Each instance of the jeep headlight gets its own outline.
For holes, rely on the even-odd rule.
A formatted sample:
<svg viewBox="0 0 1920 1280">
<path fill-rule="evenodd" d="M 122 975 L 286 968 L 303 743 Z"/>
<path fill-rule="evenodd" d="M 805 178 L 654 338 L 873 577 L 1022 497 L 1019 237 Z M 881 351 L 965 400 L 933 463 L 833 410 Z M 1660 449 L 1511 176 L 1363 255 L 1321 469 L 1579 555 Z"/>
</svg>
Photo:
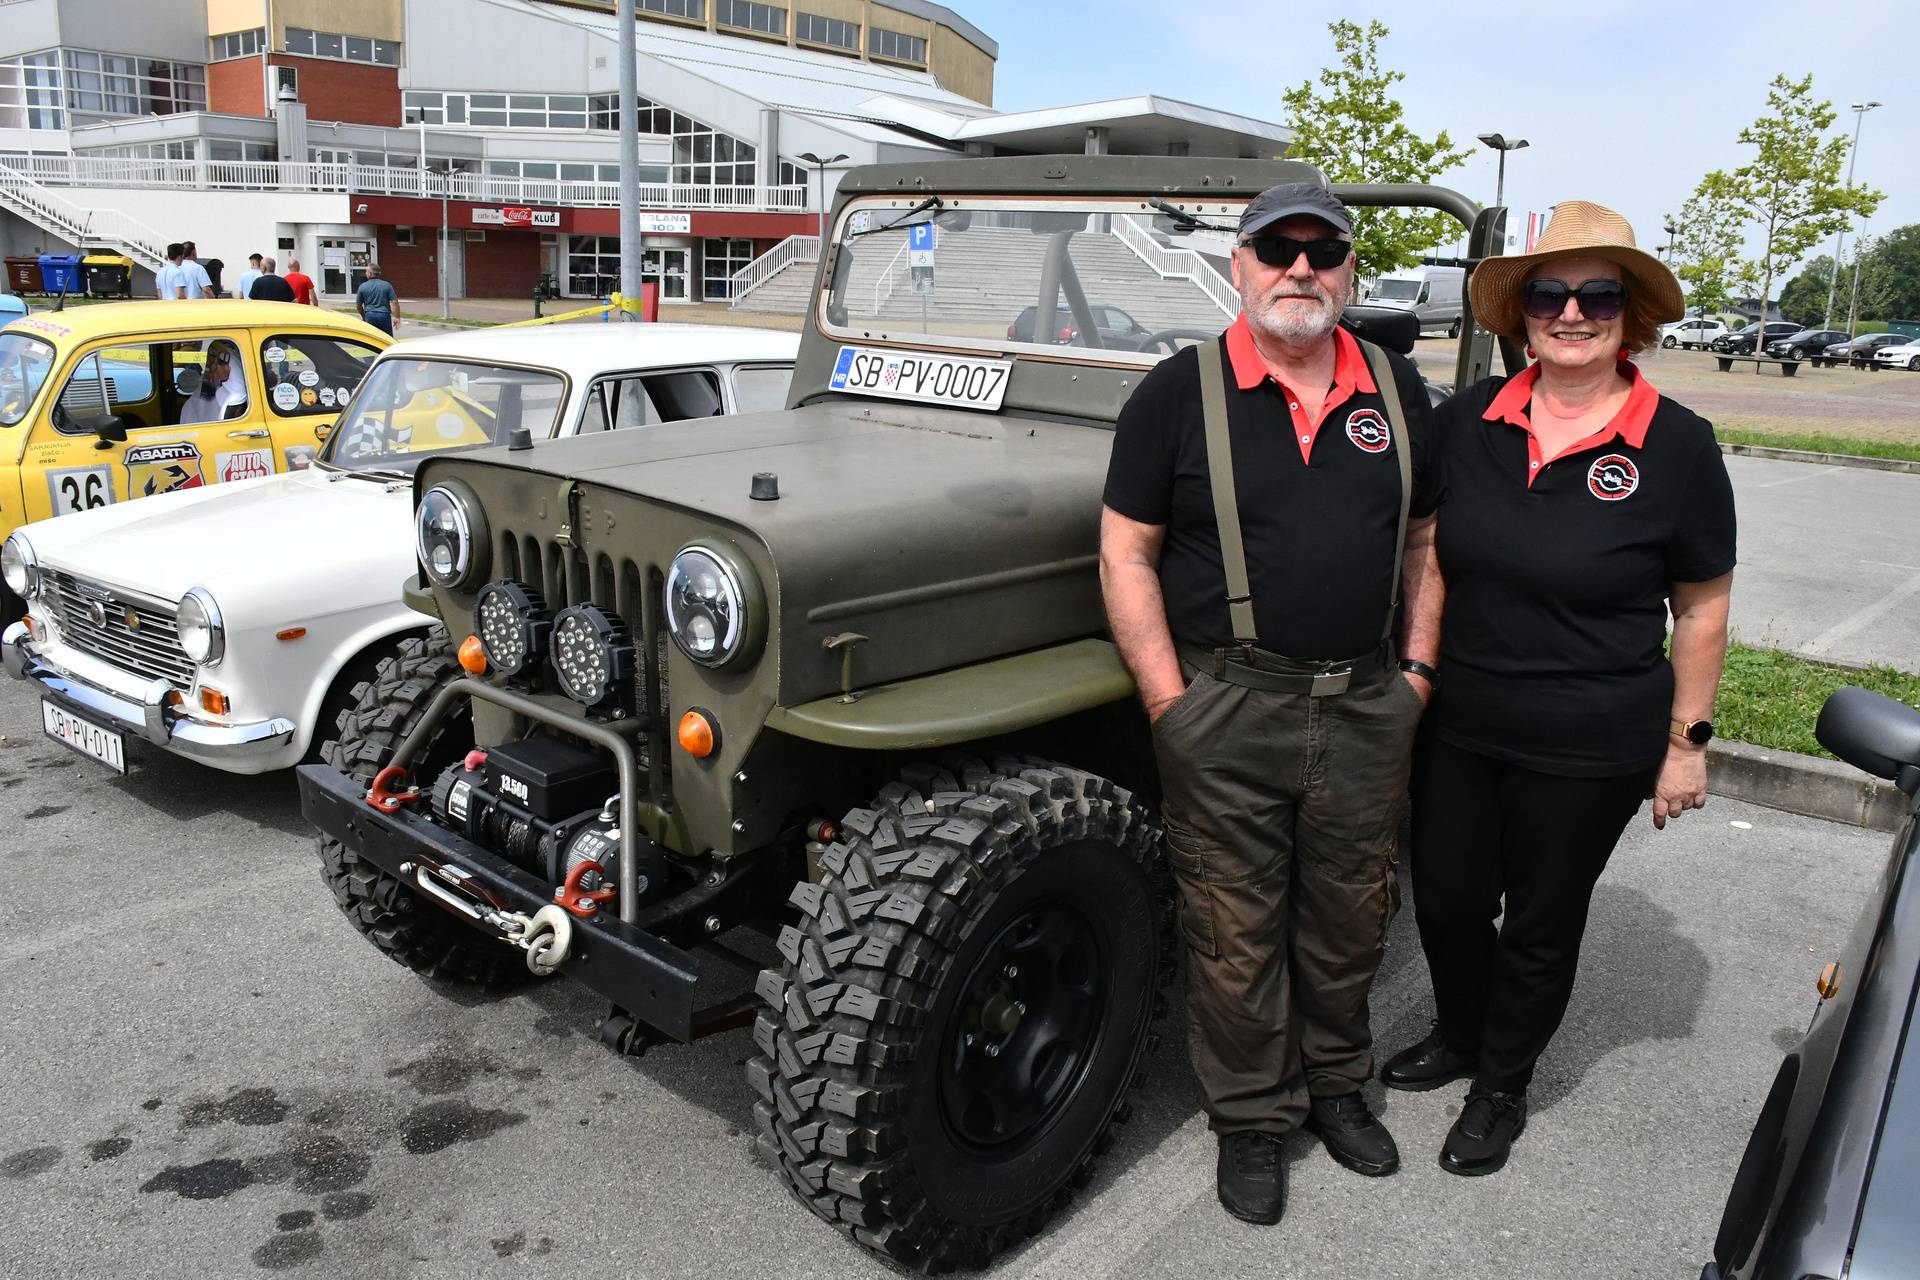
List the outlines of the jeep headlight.
<svg viewBox="0 0 1920 1280">
<path fill-rule="evenodd" d="M 18 531 L 8 536 L 0 549 L 0 572 L 8 589 L 23 599 L 30 600 L 37 594 L 40 584 L 39 566 L 31 545 Z"/>
<path fill-rule="evenodd" d="M 416 513 L 416 544 L 418 556 L 430 580 L 436 585 L 451 588 L 463 586 L 475 576 L 483 546 L 480 537 L 484 530 L 469 495 L 451 486 L 441 485 L 429 489 L 422 497 Z"/>
<path fill-rule="evenodd" d="M 672 560 L 665 579 L 665 614 L 671 636 L 684 654 L 705 667 L 720 667 L 750 652 L 757 618 L 748 594 L 749 579 L 719 553 L 704 546 L 694 545 L 683 548 Z"/>
<path fill-rule="evenodd" d="M 198 666 L 211 666 L 217 664 L 224 653 L 224 625 L 218 608 L 212 596 L 205 588 L 196 587 L 189 590 L 180 602 L 176 616 L 177 637 L 186 656 Z"/>
</svg>

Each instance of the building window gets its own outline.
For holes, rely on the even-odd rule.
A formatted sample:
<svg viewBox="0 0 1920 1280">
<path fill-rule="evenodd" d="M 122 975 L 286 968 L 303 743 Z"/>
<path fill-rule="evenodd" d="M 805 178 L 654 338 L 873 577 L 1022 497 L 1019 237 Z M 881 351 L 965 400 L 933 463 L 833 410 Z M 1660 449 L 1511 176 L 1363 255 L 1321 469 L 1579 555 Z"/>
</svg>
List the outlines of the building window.
<svg viewBox="0 0 1920 1280">
<path fill-rule="evenodd" d="M 730 277 L 749 264 L 753 259 L 752 240 L 743 238 L 707 238 L 702 241 L 702 264 L 703 298 L 724 301 L 729 297 Z"/>
<path fill-rule="evenodd" d="M 798 40 L 829 45 L 857 52 L 859 47 L 859 27 L 857 23 L 804 12 L 795 12 L 795 35 Z"/>
<path fill-rule="evenodd" d="M 617 289 L 620 270 L 618 237 L 569 236 L 566 268 L 568 293 L 573 296 L 592 297 L 606 296 Z"/>
<path fill-rule="evenodd" d="M 73 116 L 116 117 L 171 114 L 206 109 L 205 70 L 202 64 L 161 61 L 80 49 L 55 49 L 0 60 L 0 129 L 68 129 Z"/>
<path fill-rule="evenodd" d="M 211 139 L 207 145 L 207 158 L 211 161 L 271 161 L 277 159 L 277 145 L 272 144 Z"/>
<path fill-rule="evenodd" d="M 869 51 L 874 55 L 900 61 L 922 64 L 926 62 L 926 39 L 875 27 L 869 27 Z"/>
<path fill-rule="evenodd" d="M 212 37 L 212 60 L 216 61 L 236 59 L 258 54 L 266 45 L 264 28 L 255 28 L 250 30 L 221 34 Z"/>
<path fill-rule="evenodd" d="M 289 53 L 375 65 L 398 66 L 400 45 L 393 42 L 366 37 L 288 27 L 286 31 L 285 51 Z"/>
<path fill-rule="evenodd" d="M 705 18 L 704 0 L 636 0 L 637 11 L 704 22 Z"/>
<path fill-rule="evenodd" d="M 786 11 L 782 8 L 749 0 L 715 0 L 715 14 L 717 24 L 784 37 L 786 29 Z"/>
<path fill-rule="evenodd" d="M 394 242 L 397 247 L 414 247 L 416 242 L 414 228 L 410 226 L 401 227 L 396 225 L 393 234 Z"/>
</svg>

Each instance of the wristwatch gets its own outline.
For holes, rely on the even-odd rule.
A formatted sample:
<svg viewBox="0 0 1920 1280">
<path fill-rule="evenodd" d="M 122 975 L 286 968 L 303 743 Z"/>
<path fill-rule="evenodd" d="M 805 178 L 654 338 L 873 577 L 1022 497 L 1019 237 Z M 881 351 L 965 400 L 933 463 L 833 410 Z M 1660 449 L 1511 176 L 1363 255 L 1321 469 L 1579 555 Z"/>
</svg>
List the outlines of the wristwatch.
<svg viewBox="0 0 1920 1280">
<path fill-rule="evenodd" d="M 1678 719 L 1670 719 L 1670 732 L 1688 742 L 1700 746 L 1706 745 L 1714 736 L 1714 726 L 1710 720 L 1703 719 L 1684 722 Z"/>
</svg>

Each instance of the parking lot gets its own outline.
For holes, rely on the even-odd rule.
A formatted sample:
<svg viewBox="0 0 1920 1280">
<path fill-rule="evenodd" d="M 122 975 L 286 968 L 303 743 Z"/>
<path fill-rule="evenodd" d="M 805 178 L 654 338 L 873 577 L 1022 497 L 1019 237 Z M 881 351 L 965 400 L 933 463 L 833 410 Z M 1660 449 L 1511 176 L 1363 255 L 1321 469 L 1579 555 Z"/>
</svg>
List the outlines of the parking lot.
<svg viewBox="0 0 1920 1280">
<path fill-rule="evenodd" d="M 576 988 L 536 986 L 493 1003 L 433 990 L 373 951 L 342 921 L 321 884 L 289 778 L 235 779 L 146 753 L 118 779 L 41 736 L 37 704 L 21 684 L 0 683 L 0 824 L 12 898 L 0 980 L 0 1219 L 8 1223 L 8 1275 L 238 1275 L 261 1269 L 356 1277 L 596 1274 L 765 1277 L 885 1274 L 791 1201 L 750 1153 L 745 1031 L 628 1061 L 610 1056 L 593 1038 L 599 1008 Z M 1535 1117 L 1504 1174 L 1470 1182 L 1445 1175 L 1432 1162 L 1462 1091 L 1375 1096 L 1407 1155 L 1399 1176 L 1377 1183 L 1340 1170 L 1304 1138 L 1290 1145 L 1292 1196 L 1284 1224 L 1264 1231 L 1229 1220 L 1213 1201 L 1213 1142 L 1200 1123 L 1177 1004 L 1136 1113 L 1087 1194 L 1047 1233 L 995 1269 L 1004 1277 L 1145 1277 L 1201 1268 L 1223 1276 L 1697 1276 L 1722 1199 L 1779 1052 L 1807 1021 L 1818 966 L 1837 950 L 1884 852 L 1886 837 L 1719 801 L 1662 834 L 1637 821 L 1601 885 L 1575 1006 L 1534 1087 Z M 1424 1034 L 1431 1004 L 1410 912 L 1402 912 L 1376 994 L 1374 1028 L 1388 1051 Z"/>
</svg>

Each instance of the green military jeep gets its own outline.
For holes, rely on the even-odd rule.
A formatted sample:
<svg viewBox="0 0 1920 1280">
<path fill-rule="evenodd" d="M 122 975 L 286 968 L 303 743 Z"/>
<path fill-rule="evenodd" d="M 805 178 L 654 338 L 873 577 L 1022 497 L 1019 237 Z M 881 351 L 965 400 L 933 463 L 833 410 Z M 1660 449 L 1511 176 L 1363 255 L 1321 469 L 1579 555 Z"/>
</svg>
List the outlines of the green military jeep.
<svg viewBox="0 0 1920 1280">
<path fill-rule="evenodd" d="M 322 765 L 302 768 L 299 786 L 338 905 L 376 947 L 422 974 L 486 987 L 531 974 L 571 977 L 610 999 L 601 1038 L 622 1053 L 751 1024 L 759 1147 L 809 1209 L 896 1265 L 927 1271 L 982 1263 L 1047 1222 L 1124 1119 L 1174 963 L 1145 720 L 1105 629 L 1096 570 L 1098 510 L 1115 416 L 1147 370 L 1181 344 L 1215 337 L 1238 307 L 1217 274 L 1244 202 L 1272 183 L 1320 179 L 1298 163 L 1054 156 L 861 169 L 843 180 L 787 411 L 532 442 L 503 423 L 504 447 L 428 457 L 415 478 L 420 569 L 409 602 L 443 623 L 365 684 Z M 745 996 L 715 999 L 691 952 L 740 957 L 722 937 L 742 925 L 774 937 L 780 959 Z M 1351 203 L 1443 207 L 1491 245 L 1500 218 L 1438 188 L 1338 188 Z M 1489 340 L 1468 327 L 1455 377 L 1484 373 Z"/>
</svg>

